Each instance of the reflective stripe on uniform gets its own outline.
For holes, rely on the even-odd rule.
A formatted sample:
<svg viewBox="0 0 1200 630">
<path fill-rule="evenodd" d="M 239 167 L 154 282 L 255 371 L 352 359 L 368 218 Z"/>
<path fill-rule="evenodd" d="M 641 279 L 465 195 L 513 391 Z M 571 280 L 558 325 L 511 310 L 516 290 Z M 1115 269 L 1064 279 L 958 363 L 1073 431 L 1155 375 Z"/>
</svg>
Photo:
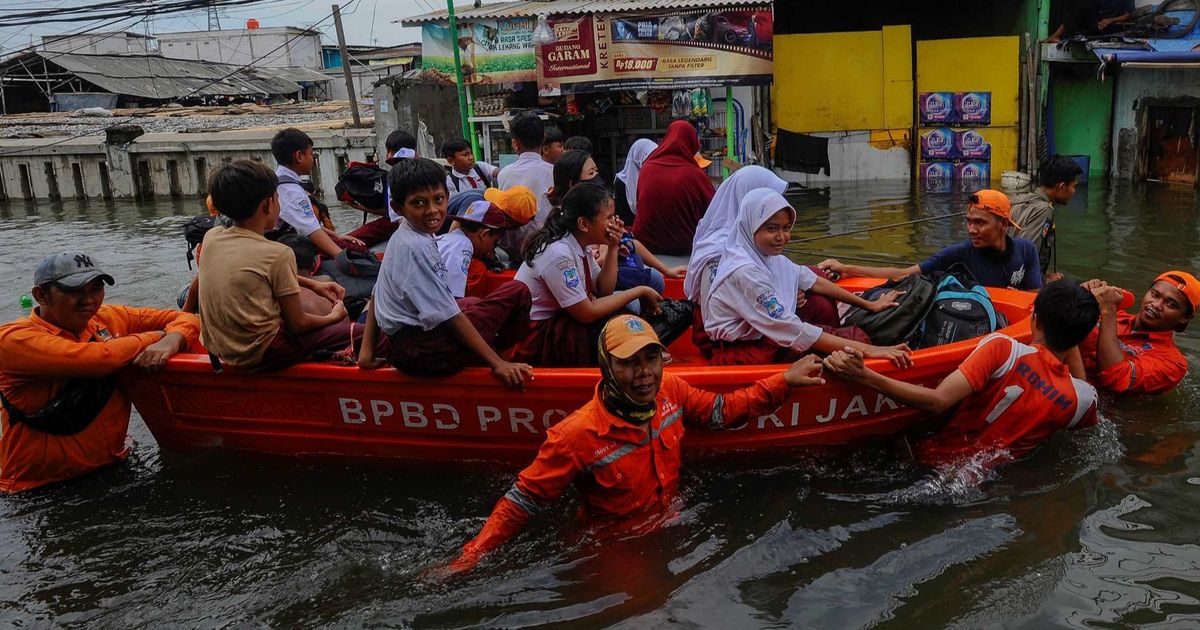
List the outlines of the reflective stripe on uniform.
<svg viewBox="0 0 1200 630">
<path fill-rule="evenodd" d="M 723 395 L 717 395 L 714 401 L 712 414 L 712 418 L 709 424 L 709 429 L 714 430 L 722 430 L 725 426 L 723 412 L 724 399 Z"/>
<path fill-rule="evenodd" d="M 626 444 L 609 453 L 609 454 L 586 467 L 585 470 L 590 471 L 610 464 L 639 448 L 649 443 L 649 437 L 636 444 Z"/>
<path fill-rule="evenodd" d="M 514 483 L 510 489 L 505 495 L 505 497 L 526 512 L 532 516 L 543 509 L 543 505 L 537 500 L 525 493 Z"/>
<path fill-rule="evenodd" d="M 1071 378 L 1076 396 L 1076 410 L 1067 428 L 1072 429 L 1086 416 L 1088 411 L 1096 404 L 1097 394 L 1096 389 L 1091 385 L 1079 379 Z"/>
</svg>

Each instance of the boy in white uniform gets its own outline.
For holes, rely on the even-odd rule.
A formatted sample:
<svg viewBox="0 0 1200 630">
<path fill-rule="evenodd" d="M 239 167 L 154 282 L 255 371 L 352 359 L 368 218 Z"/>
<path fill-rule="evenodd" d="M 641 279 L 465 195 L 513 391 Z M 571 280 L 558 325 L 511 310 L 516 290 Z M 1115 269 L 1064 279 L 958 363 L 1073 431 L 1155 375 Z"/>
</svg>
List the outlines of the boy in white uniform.
<svg viewBox="0 0 1200 630">
<path fill-rule="evenodd" d="M 479 199 L 463 207 L 460 213 L 448 218 L 459 223 L 459 227 L 437 237 L 438 249 L 447 270 L 447 282 L 454 298 L 483 297 L 479 293 L 486 271 L 488 261 L 494 260 L 496 244 L 508 229 L 519 226 L 495 204 L 484 199 Z"/>
<path fill-rule="evenodd" d="M 309 239 L 325 257 L 332 259 L 346 247 L 365 252 L 366 247 L 362 241 L 354 237 L 340 235 L 322 225 L 307 192 L 301 184 L 301 176 L 310 174 L 315 163 L 312 139 L 299 129 L 289 128 L 280 131 L 273 137 L 271 145 L 272 153 L 278 164 L 275 174 L 279 180 L 278 193 L 280 208 L 278 227 L 290 226 L 300 235 Z"/>
<path fill-rule="evenodd" d="M 497 178 L 497 187 L 503 191 L 516 186 L 526 186 L 536 195 L 538 211 L 533 220 L 520 229 L 510 231 L 500 243 L 501 248 L 507 253 L 511 261 L 519 261 L 522 245 L 527 238 L 543 226 L 552 206 L 547 193 L 554 186 L 553 170 L 555 166 L 542 159 L 541 151 L 545 138 L 545 126 L 543 121 L 534 114 L 526 112 L 515 116 L 510 125 L 513 147 L 519 154 L 517 161 L 501 169 Z"/>
<path fill-rule="evenodd" d="M 456 301 L 446 280 L 446 267 L 438 252 L 435 235 L 445 219 L 447 200 L 444 168 L 426 158 L 400 160 L 388 174 L 392 207 L 404 218 L 389 241 L 369 308 L 358 365 L 365 370 L 389 364 L 413 376 L 438 377 L 453 375 L 469 365 L 487 365 L 495 378 L 515 389 L 521 389 L 532 374 L 531 366 L 504 361 L 490 345 L 503 350 L 521 340 L 528 332 L 529 291 L 521 282 L 507 282 L 483 299 Z"/>
</svg>

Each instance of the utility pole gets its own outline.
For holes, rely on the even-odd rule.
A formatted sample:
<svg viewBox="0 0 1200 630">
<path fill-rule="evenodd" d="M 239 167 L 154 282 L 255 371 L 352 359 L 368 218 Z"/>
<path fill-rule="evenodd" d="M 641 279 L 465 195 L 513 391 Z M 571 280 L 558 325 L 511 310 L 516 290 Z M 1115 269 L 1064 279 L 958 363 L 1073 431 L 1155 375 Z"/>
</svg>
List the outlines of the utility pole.
<svg viewBox="0 0 1200 630">
<path fill-rule="evenodd" d="M 472 140 L 473 152 L 478 157 L 477 141 L 469 122 L 466 95 L 466 87 L 463 74 L 460 53 L 458 24 L 453 0 L 447 0 L 450 42 L 453 53 L 461 127 L 464 135 Z"/>
<path fill-rule="evenodd" d="M 218 9 L 214 4 L 210 2 L 210 5 L 207 10 L 208 26 L 208 31 L 221 30 L 219 18 Z"/>
<path fill-rule="evenodd" d="M 352 115 L 354 127 L 359 128 L 361 124 L 357 100 L 350 67 L 350 61 L 346 46 L 339 5 L 335 4 L 332 7 L 336 30 L 344 77 L 347 89 Z"/>
</svg>

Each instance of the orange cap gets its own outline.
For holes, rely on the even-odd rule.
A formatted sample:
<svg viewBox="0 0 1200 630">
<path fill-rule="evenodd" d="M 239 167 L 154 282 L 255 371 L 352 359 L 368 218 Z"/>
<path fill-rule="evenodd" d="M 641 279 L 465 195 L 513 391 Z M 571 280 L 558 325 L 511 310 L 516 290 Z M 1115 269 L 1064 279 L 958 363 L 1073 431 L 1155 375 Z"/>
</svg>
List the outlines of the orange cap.
<svg viewBox="0 0 1200 630">
<path fill-rule="evenodd" d="M 709 167 L 712 163 L 712 161 L 704 158 L 702 154 L 696 153 L 694 157 L 695 161 L 700 168 L 705 169 Z"/>
<path fill-rule="evenodd" d="M 622 359 L 628 359 L 647 346 L 652 344 L 663 347 L 657 335 L 650 324 L 638 317 L 631 315 L 621 315 L 612 319 L 605 325 L 602 335 L 605 350 L 611 356 Z"/>
<path fill-rule="evenodd" d="M 1017 229 L 1022 227 L 1014 221 L 1011 215 L 1011 204 L 1009 198 L 1002 192 L 988 189 L 978 191 L 972 195 L 969 201 L 969 207 L 981 209 L 998 216 Z"/>
<path fill-rule="evenodd" d="M 1165 282 L 1182 292 L 1188 301 L 1194 315 L 1200 308 L 1200 281 L 1190 273 L 1179 271 L 1167 271 L 1156 278 L 1155 282 Z"/>
<path fill-rule="evenodd" d="M 495 205 L 519 226 L 529 223 L 535 216 L 537 212 L 537 199 L 531 190 L 524 186 L 515 186 L 505 190 L 494 188 L 487 188 L 483 194 L 485 199 Z"/>
</svg>

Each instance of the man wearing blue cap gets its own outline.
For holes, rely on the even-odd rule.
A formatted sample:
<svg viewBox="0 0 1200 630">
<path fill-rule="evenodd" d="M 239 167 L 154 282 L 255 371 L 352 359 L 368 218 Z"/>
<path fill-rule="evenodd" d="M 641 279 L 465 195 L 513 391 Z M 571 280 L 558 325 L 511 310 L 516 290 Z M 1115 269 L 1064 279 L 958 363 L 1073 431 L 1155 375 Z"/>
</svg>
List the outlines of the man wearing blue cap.
<svg viewBox="0 0 1200 630">
<path fill-rule="evenodd" d="M 170 357 L 188 348 L 199 337 L 198 317 L 184 312 L 104 304 L 105 286 L 115 283 L 112 276 L 104 272 L 92 256 L 79 252 L 64 252 L 46 258 L 35 268 L 33 294 L 38 306 L 26 317 L 0 327 L 0 491 L 14 492 L 68 479 L 124 458 L 129 450 L 125 440 L 132 406 L 115 381 L 115 373 L 130 364 L 151 370 L 161 368 Z"/>
</svg>

